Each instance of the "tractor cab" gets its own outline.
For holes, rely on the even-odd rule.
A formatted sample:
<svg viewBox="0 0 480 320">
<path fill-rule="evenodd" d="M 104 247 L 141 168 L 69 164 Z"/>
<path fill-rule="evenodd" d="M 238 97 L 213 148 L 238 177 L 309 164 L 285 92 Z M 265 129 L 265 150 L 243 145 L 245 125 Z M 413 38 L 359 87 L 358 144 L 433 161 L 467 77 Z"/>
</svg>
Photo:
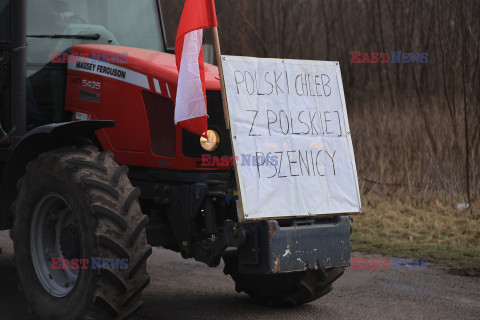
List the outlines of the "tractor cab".
<svg viewBox="0 0 480 320">
<path fill-rule="evenodd" d="M 42 125 L 67 121 L 71 121 L 71 115 L 65 112 L 64 108 L 66 84 L 66 74 L 69 50 L 75 45 L 88 44 L 97 44 L 123 46 L 146 49 L 163 52 L 166 45 L 164 39 L 160 8 L 157 1 L 151 0 L 130 1 L 126 0 L 116 1 L 112 0 L 104 1 L 44 0 L 27 0 L 26 21 L 27 45 L 26 56 L 27 76 L 26 87 L 27 99 L 26 103 L 27 131 Z M 2 1 L 2 15 L 7 16 L 10 9 L 9 1 Z M 12 129 L 6 121 L 4 131 L 8 132 Z M 1 106 L 4 115 L 7 108 L 6 103 Z M 5 23 L 7 19 L 1 19 Z"/>
</svg>

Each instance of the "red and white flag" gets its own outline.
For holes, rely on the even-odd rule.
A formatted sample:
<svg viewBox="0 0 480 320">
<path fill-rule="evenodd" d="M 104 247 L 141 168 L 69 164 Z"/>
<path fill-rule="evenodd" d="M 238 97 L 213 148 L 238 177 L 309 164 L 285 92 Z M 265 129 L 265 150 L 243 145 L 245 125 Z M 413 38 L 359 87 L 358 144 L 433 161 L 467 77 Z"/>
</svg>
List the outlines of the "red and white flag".
<svg viewBox="0 0 480 320">
<path fill-rule="evenodd" d="M 175 115 L 175 124 L 178 124 L 186 130 L 205 137 L 208 129 L 207 118 L 206 93 L 205 76 L 202 45 L 203 35 L 203 29 L 217 27 L 217 21 L 214 0 L 186 0 L 180 21 L 176 39 L 175 48 L 176 62 L 179 74 L 176 98 Z"/>
</svg>

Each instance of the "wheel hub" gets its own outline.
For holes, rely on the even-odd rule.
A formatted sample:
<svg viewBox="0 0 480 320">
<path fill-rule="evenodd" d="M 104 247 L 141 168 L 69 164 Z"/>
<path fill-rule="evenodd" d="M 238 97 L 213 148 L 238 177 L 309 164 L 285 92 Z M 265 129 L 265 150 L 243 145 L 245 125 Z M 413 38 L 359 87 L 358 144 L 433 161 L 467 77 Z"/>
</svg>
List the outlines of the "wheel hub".
<svg viewBox="0 0 480 320">
<path fill-rule="evenodd" d="M 62 253 L 63 257 L 69 260 L 79 257 L 79 249 L 80 251 L 79 242 L 79 236 L 77 227 L 73 224 L 70 224 L 61 231 L 60 240 L 60 249 Z"/>
<path fill-rule="evenodd" d="M 30 228 L 30 246 L 33 265 L 39 281 L 46 291 L 51 295 L 55 297 L 63 297 L 69 294 L 74 288 L 80 272 L 78 269 L 68 269 L 60 263 L 60 259 L 72 259 L 81 257 L 81 249 L 79 231 L 75 216 L 64 197 L 56 193 L 49 193 L 41 198 L 38 202 L 33 213 Z"/>
</svg>

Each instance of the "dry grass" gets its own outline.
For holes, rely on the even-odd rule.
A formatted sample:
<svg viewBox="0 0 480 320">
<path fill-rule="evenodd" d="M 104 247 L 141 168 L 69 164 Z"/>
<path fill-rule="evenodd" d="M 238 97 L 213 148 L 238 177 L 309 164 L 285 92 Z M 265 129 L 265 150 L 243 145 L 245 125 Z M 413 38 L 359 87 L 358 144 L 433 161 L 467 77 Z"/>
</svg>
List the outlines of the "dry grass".
<svg viewBox="0 0 480 320">
<path fill-rule="evenodd" d="M 413 258 L 427 258 L 437 263 L 452 267 L 480 269 L 480 164 L 479 150 L 472 150 L 471 174 L 473 202 L 469 211 L 458 211 L 457 204 L 466 202 L 465 189 L 465 149 L 462 143 L 464 137 L 462 133 L 462 113 L 456 116 L 457 134 L 455 134 L 448 110 L 441 102 L 430 101 L 427 106 L 429 110 L 428 120 L 437 150 L 433 152 L 432 143 L 426 133 L 426 125 L 422 116 L 418 109 L 418 101 L 414 99 L 393 106 L 380 101 L 364 108 L 354 104 L 348 112 L 352 130 L 364 212 L 355 219 L 355 230 L 352 236 L 352 242 L 355 249 Z"/>
<path fill-rule="evenodd" d="M 363 183 L 361 192 L 367 195 L 371 193 L 389 195 L 394 195 L 402 199 L 409 198 L 422 202 L 429 202 L 433 199 L 452 201 L 466 202 L 465 195 L 465 155 L 462 114 L 458 114 L 454 120 L 457 128 L 453 129 L 452 122 L 447 107 L 436 101 L 430 101 L 427 105 L 429 111 L 427 120 L 430 127 L 436 148 L 436 152 L 433 151 L 432 144 L 426 132 L 426 125 L 418 107 L 418 101 L 414 99 L 392 106 L 380 101 L 384 100 L 380 98 L 362 106 L 354 104 L 349 111 L 349 115 L 356 158 L 359 178 Z M 480 198 L 480 163 L 479 150 L 475 149 L 471 151 L 471 186 L 472 198 Z M 472 128 L 475 119 L 472 119 Z"/>
<path fill-rule="evenodd" d="M 352 235 L 352 243 L 355 250 L 374 252 L 397 256 L 413 258 L 427 258 L 435 263 L 454 268 L 471 268 L 480 269 L 480 219 L 474 219 L 475 215 L 479 215 L 478 209 L 463 211 L 457 210 L 454 203 L 442 203 L 439 199 L 425 204 L 411 202 L 407 203 L 400 201 L 394 197 L 376 196 L 369 195 L 363 197 L 363 204 L 364 212 L 354 218 L 354 231 Z"/>
</svg>

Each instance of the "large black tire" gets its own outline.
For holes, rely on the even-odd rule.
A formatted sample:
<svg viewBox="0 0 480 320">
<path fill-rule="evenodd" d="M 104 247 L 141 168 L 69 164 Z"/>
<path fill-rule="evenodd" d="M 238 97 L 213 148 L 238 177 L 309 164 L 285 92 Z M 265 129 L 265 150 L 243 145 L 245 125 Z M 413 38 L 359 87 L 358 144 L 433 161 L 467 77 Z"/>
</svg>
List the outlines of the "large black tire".
<svg viewBox="0 0 480 320">
<path fill-rule="evenodd" d="M 238 292 L 246 292 L 254 302 L 274 306 L 298 306 L 315 300 L 332 291 L 332 283 L 340 277 L 344 272 L 344 268 L 334 268 L 296 272 L 278 274 L 256 275 L 240 274 L 238 268 L 238 257 L 235 251 L 225 252 L 223 257 L 225 264 L 224 273 L 231 276 L 235 283 L 235 290 Z"/>
<path fill-rule="evenodd" d="M 53 150 L 43 154 L 28 164 L 26 174 L 18 183 L 18 197 L 11 207 L 15 215 L 12 236 L 14 241 L 15 259 L 19 277 L 19 288 L 24 294 L 32 312 L 44 319 L 122 319 L 127 317 L 141 306 L 141 292 L 149 283 L 150 279 L 146 272 L 146 261 L 152 250 L 147 242 L 144 228 L 148 221 L 148 217 L 142 214 L 138 201 L 140 190 L 132 186 L 127 175 L 128 167 L 116 165 L 111 152 L 100 152 L 94 147 L 89 146 L 81 148 L 72 147 Z M 38 276 L 32 262 L 35 250 L 30 238 L 32 219 L 39 214 L 39 202 L 48 195 L 58 195 L 64 199 L 69 213 L 76 226 L 63 231 L 61 241 L 72 244 L 77 243 L 76 251 L 78 258 L 100 257 L 104 259 L 128 259 L 128 267 L 120 268 L 80 270 L 72 291 L 61 297 L 50 294 Z M 61 246 L 69 246 L 61 242 Z"/>
</svg>

